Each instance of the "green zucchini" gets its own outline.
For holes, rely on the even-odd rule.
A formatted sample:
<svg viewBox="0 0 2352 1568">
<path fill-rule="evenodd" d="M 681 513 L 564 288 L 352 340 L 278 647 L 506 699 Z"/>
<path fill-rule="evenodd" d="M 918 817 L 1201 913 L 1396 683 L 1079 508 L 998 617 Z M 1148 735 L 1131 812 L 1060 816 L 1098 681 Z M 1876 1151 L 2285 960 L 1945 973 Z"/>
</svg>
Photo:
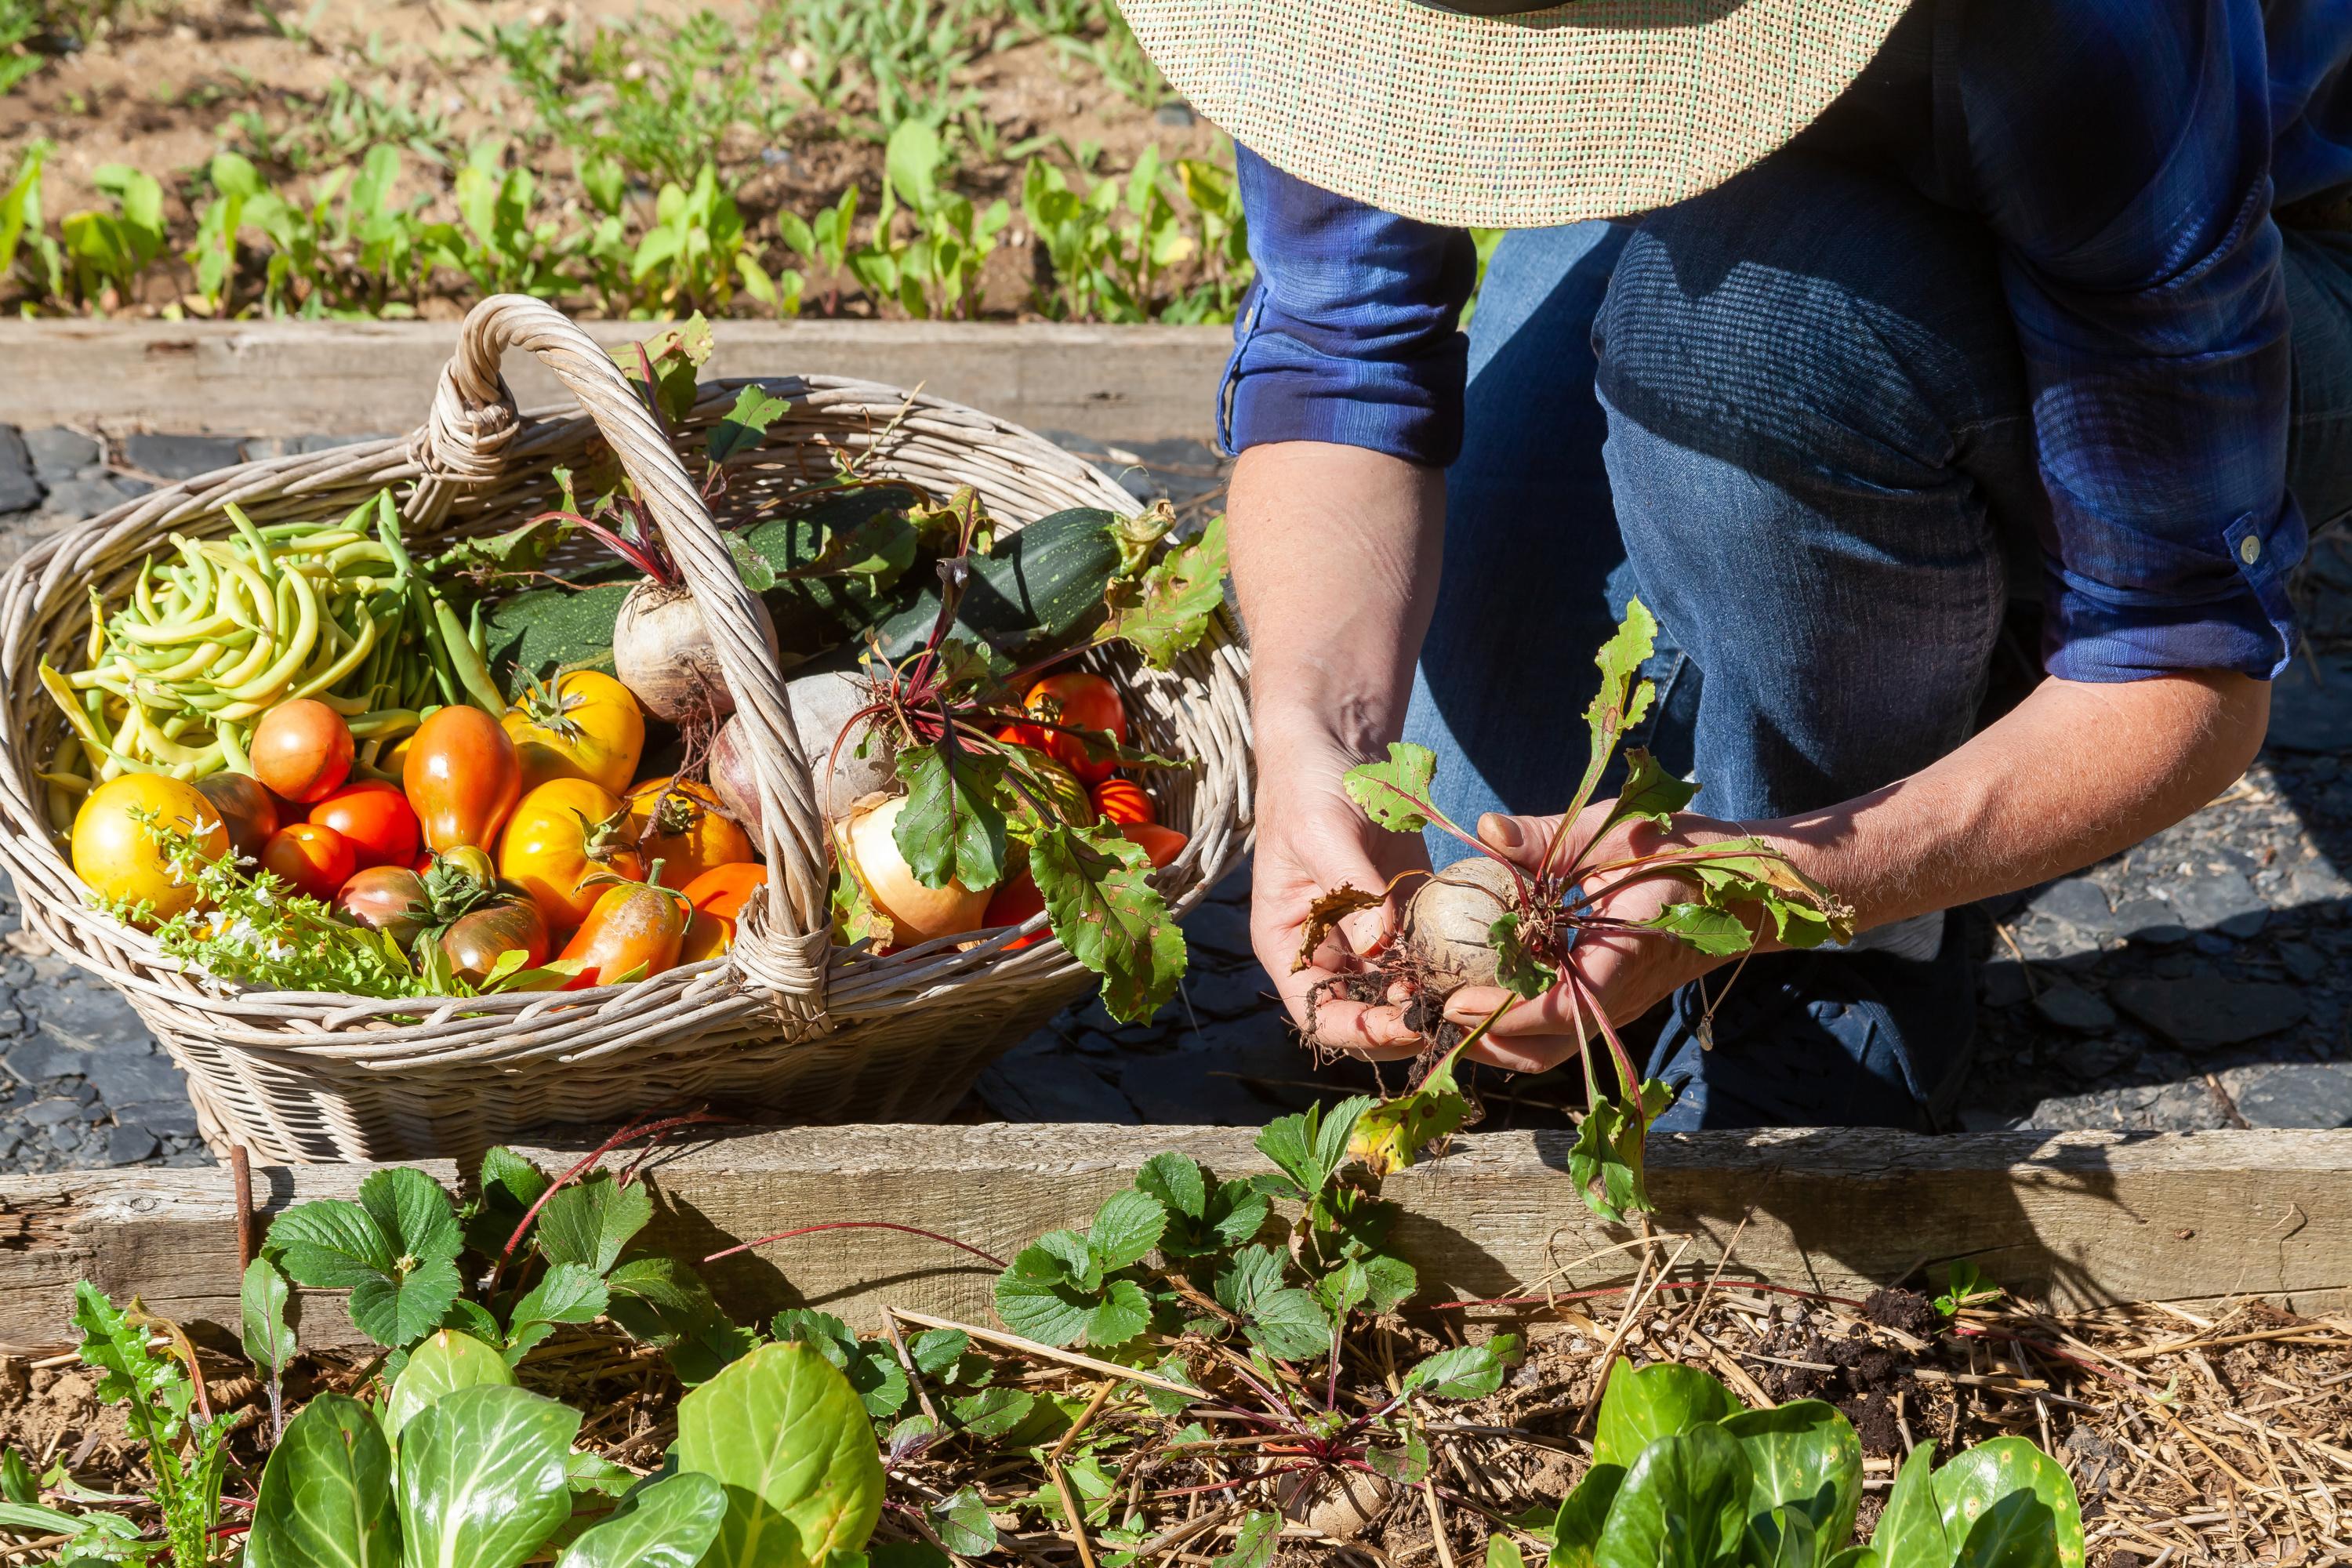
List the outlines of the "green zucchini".
<svg viewBox="0 0 2352 1568">
<path fill-rule="evenodd" d="M 904 513 L 920 499 L 904 489 L 887 486 L 840 492 L 753 527 L 743 535 L 744 542 L 776 572 L 779 580 L 761 595 L 776 626 L 782 661 L 787 668 L 858 638 L 866 627 L 898 611 L 915 591 L 902 584 L 917 551 L 917 531 Z M 795 578 L 783 574 L 818 563 L 829 539 L 853 539 L 863 569 Z"/>
<path fill-rule="evenodd" d="M 587 668 L 612 672 L 614 634 L 621 604 L 634 584 L 629 580 L 583 589 L 551 587 L 528 590 L 498 602 L 489 612 L 487 628 L 487 658 L 494 680 L 509 694 L 525 685 L 524 676 L 546 677 L 557 668 Z"/>
<path fill-rule="evenodd" d="M 1106 586 L 1121 563 L 1116 514 L 1098 509 L 1071 509 L 1037 520 L 1000 542 L 992 555 L 972 558 L 971 578 L 958 611 L 957 627 L 983 639 L 1010 658 L 1041 656 L 1079 640 L 1101 615 Z M 940 588 L 935 578 L 924 585 L 919 595 L 876 628 L 887 656 L 896 660 L 915 652 L 928 639 L 940 611 Z"/>
</svg>

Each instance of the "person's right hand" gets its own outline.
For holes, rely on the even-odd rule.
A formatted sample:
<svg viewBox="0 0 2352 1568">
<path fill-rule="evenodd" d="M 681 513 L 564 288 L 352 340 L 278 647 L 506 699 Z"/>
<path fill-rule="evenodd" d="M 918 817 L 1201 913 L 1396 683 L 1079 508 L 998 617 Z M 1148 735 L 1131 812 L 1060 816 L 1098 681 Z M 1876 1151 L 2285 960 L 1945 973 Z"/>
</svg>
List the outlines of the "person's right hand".
<svg viewBox="0 0 2352 1568">
<path fill-rule="evenodd" d="M 1424 847 L 1419 835 L 1391 833 L 1375 826 L 1346 792 L 1341 775 L 1360 760 L 1333 743 L 1291 751 L 1271 748 L 1260 752 L 1257 791 L 1258 826 L 1252 910 L 1253 944 L 1295 1024 L 1317 1045 L 1374 1058 L 1412 1057 L 1421 1046 L 1396 1005 L 1368 1005 L 1335 995 L 1328 985 L 1309 1008 L 1317 985 L 1362 967 L 1361 960 L 1392 927 L 1392 912 L 1387 905 L 1350 915 L 1318 949 L 1308 968 L 1292 972 L 1312 901 L 1345 883 L 1377 895 L 1402 871 L 1429 868 Z"/>
</svg>

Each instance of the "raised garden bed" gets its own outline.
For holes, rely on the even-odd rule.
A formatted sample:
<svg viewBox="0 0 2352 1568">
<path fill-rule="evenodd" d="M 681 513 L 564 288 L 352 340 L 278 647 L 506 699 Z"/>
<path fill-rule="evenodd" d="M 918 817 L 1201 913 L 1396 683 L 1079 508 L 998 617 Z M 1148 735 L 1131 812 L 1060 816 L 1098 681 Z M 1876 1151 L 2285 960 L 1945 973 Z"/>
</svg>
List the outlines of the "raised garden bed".
<svg viewBox="0 0 2352 1568">
<path fill-rule="evenodd" d="M 1862 1534 L 1890 1505 L 1906 1456 L 2021 1436 L 2057 1458 L 2080 1494 L 2091 1563 L 2321 1563 L 2345 1552 L 2343 1511 L 2352 1498 L 2352 1324 L 2342 1316 L 2352 1279 L 2352 1135 L 2316 1132 L 1922 1139 L 1885 1133 L 1801 1131 L 1659 1138 L 1652 1156 L 1655 1221 L 1642 1236 L 1594 1222 L 1566 1187 L 1566 1138 L 1489 1133 L 1381 1185 L 1401 1208 L 1387 1251 L 1419 1273 L 1412 1298 L 1353 1332 L 1339 1407 L 1448 1346 L 1464 1347 L 1464 1382 L 1416 1409 L 1428 1482 L 1381 1480 L 1361 1510 L 1307 1497 L 1275 1519 L 1281 1478 L 1310 1461 L 1269 1459 L 1224 1432 L 1210 1453 L 1184 1417 L 1149 1406 L 1160 1350 L 1108 1360 L 1007 1335 L 994 1266 L 1051 1226 L 1080 1225 L 1171 1149 L 1230 1179 L 1275 1168 L 1242 1131 L 869 1127 L 712 1138 L 611 1162 L 635 1170 L 653 1200 L 640 1245 L 691 1260 L 761 1237 L 854 1217 L 861 1229 L 818 1229 L 711 1263 L 704 1272 L 738 1321 L 795 1307 L 839 1315 L 848 1332 L 966 1333 L 998 1385 L 1060 1413 L 1026 1448 L 974 1437 L 886 1444 L 893 1499 L 883 1530 L 916 1542 L 958 1523 L 949 1502 L 971 1489 L 980 1510 L 957 1554 L 1032 1564 L 1230 1561 L 1251 1528 L 1278 1530 L 1284 1560 L 1390 1564 L 1540 1554 L 1553 1506 L 1609 1444 L 1608 1378 L 1664 1363 L 1702 1369 L 1750 1407 L 1826 1401 L 1859 1437 Z M 241 1198 L 226 1170 L 0 1180 L 0 1430 L 85 1485 L 137 1487 L 140 1451 L 64 1347 L 71 1283 L 81 1277 L 188 1330 L 221 1410 L 262 1405 L 263 1385 L 236 1356 Z M 656 1351 L 570 1328 L 520 1356 L 522 1385 L 593 1412 L 579 1446 L 633 1474 L 654 1468 L 679 1431 L 678 1384 Z M 287 1373 L 289 1404 L 364 1384 L 382 1363 L 331 1295 L 305 1295 L 296 1317 L 307 1358 Z M 357 1191 L 374 1171 L 310 1167 L 251 1173 L 257 1221 Z M 1214 1335 L 1171 1340 L 1210 1383 L 1251 1373 Z M 954 1400 L 953 1373 L 919 1388 L 890 1383 L 878 1359 L 865 1404 Z M 841 1341 L 855 1382 L 888 1342 Z M 1072 1532 L 1054 1503 L 1066 1487 L 1089 1524 Z M 543 1171 L 573 1165 L 572 1151 L 521 1151 Z M 790 1333 L 824 1338 L 821 1321 L 783 1319 Z M 2007 1290 L 1971 1297 L 1969 1268 Z M 231 1440 L 249 1458 L 265 1416 Z"/>
</svg>

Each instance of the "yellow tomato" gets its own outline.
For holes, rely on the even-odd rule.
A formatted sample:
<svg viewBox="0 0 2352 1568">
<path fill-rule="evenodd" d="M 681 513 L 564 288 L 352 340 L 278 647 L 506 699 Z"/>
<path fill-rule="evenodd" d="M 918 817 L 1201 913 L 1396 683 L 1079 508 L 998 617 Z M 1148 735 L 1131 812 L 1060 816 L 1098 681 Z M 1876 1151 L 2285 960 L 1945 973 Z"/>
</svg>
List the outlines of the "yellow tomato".
<svg viewBox="0 0 2352 1568">
<path fill-rule="evenodd" d="M 599 672 L 582 670 L 563 673 L 552 686 L 534 681 L 501 721 L 519 752 L 525 792 L 559 777 L 584 779 L 616 794 L 627 788 L 644 750 L 645 721 L 637 701 L 619 680 Z"/>
<path fill-rule="evenodd" d="M 499 843 L 498 877 L 528 891 L 556 931 L 567 931 L 584 921 L 606 886 L 590 881 L 604 872 L 633 880 L 642 879 L 642 865 L 630 845 L 629 818 L 621 802 L 610 792 L 589 781 L 565 778 L 543 784 L 523 795 L 506 823 Z"/>
<path fill-rule="evenodd" d="M 706 871 L 726 864 L 754 861 L 756 853 L 745 830 L 726 816 L 715 795 L 705 786 L 663 777 L 647 781 L 628 792 L 626 801 L 631 816 L 624 833 L 625 841 L 635 847 L 648 868 L 660 861 L 659 885 L 681 889 Z"/>
<path fill-rule="evenodd" d="M 207 857 L 216 858 L 229 850 L 229 837 L 220 811 L 192 784 L 158 774 L 126 774 L 99 786 L 87 797 L 76 817 L 71 838 L 72 861 L 77 874 L 102 899 L 147 904 L 160 921 L 194 907 L 200 895 L 194 884 L 176 879 L 168 866 L 168 857 L 151 834 L 151 826 L 190 834 Z"/>
</svg>

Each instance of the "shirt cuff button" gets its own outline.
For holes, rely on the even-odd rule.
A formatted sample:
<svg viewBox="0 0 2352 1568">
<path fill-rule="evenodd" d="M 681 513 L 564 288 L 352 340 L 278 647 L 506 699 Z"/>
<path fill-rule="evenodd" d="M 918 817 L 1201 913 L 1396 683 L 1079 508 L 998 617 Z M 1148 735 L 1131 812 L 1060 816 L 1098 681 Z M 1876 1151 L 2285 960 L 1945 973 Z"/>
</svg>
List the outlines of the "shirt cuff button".
<svg viewBox="0 0 2352 1568">
<path fill-rule="evenodd" d="M 2255 564 L 2260 558 L 2262 552 L 2261 542 L 2254 534 L 2249 533 L 2240 541 L 2238 553 L 2242 563 L 2249 567 Z"/>
</svg>

